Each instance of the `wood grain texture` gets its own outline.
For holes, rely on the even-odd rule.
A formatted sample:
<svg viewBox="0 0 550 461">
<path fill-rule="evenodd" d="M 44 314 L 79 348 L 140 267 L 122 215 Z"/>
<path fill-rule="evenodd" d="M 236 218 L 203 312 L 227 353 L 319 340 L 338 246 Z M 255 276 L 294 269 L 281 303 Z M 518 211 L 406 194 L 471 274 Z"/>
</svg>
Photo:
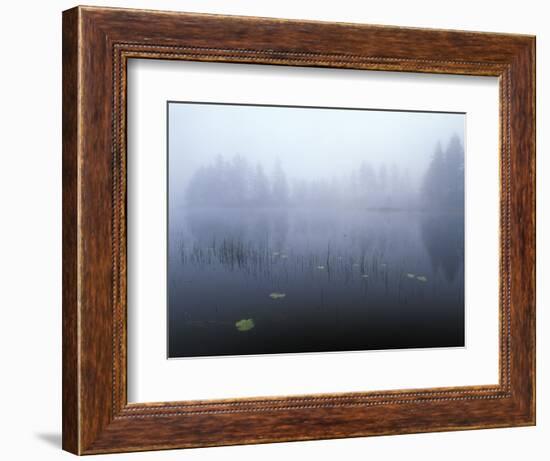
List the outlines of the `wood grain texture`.
<svg viewBox="0 0 550 461">
<path fill-rule="evenodd" d="M 313 439 L 529 425 L 535 423 L 535 178 L 534 37 L 526 36 L 268 19 L 85 7 L 78 7 L 63 14 L 63 445 L 66 450 L 80 454 Z M 397 391 L 142 404 L 127 404 L 126 391 L 126 62 L 133 58 L 186 60 L 324 67 L 498 76 L 500 80 L 501 240 L 500 321 L 499 385 Z"/>
<path fill-rule="evenodd" d="M 62 237 L 63 241 L 62 252 L 62 395 L 63 404 L 62 433 L 62 445 L 64 449 L 73 452 L 79 452 L 79 416 L 78 409 L 79 391 L 78 372 L 79 368 L 78 355 L 78 271 L 77 228 L 78 213 L 77 192 L 78 172 L 77 167 L 78 149 L 77 145 L 78 131 L 78 10 L 71 10 L 63 16 L 62 75 L 62 97 L 63 101 L 62 130 L 62 220 Z"/>
</svg>

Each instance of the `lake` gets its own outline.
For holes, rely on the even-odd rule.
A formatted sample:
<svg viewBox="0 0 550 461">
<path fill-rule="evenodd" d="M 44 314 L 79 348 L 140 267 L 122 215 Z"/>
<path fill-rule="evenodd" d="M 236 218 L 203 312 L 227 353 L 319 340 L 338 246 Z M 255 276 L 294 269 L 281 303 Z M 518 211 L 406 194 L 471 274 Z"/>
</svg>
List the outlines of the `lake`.
<svg viewBox="0 0 550 461">
<path fill-rule="evenodd" d="M 464 221 L 462 212 L 440 212 L 322 208 L 182 208 L 170 211 L 168 261 L 168 337 L 169 357 L 185 357 L 368 350 L 464 346 Z"/>
</svg>

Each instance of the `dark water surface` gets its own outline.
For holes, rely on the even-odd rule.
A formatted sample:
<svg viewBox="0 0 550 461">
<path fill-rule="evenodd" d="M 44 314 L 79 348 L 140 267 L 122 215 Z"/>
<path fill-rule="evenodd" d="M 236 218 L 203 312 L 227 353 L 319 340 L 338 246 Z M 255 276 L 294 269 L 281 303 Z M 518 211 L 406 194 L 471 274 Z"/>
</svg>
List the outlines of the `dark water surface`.
<svg viewBox="0 0 550 461">
<path fill-rule="evenodd" d="M 464 222 L 462 213 L 444 213 L 293 208 L 289 209 L 189 208 L 170 213 L 168 263 L 169 357 L 183 357 L 441 347 L 464 346 Z"/>
</svg>

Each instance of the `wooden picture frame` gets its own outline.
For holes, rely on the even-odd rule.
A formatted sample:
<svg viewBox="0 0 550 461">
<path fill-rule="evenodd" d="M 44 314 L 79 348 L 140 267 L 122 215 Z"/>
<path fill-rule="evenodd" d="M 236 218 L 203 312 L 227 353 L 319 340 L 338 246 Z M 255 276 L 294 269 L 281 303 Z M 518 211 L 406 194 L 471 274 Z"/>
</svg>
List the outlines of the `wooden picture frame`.
<svg viewBox="0 0 550 461">
<path fill-rule="evenodd" d="M 63 13 L 63 449 L 76 454 L 86 454 L 407 433 L 535 425 L 535 37 L 529 36 L 347 24 L 88 7 L 76 7 Z M 499 385 L 478 386 L 320 395 L 136 404 L 127 402 L 126 385 L 126 64 L 130 58 L 207 61 L 488 76 L 500 78 L 500 316 Z"/>
</svg>

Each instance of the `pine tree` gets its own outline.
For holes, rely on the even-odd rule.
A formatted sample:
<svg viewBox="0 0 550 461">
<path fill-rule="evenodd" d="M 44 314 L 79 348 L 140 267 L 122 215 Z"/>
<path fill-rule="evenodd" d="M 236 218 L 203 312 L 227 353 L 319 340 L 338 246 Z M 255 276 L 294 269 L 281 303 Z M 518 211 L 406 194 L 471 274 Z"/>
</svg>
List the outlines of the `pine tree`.
<svg viewBox="0 0 550 461">
<path fill-rule="evenodd" d="M 429 208 L 455 210 L 463 209 L 464 205 L 464 150 L 459 138 L 455 135 L 451 139 L 444 153 L 440 142 L 437 145 L 434 154 L 425 175 L 421 191 L 422 200 L 425 207 Z"/>
</svg>

